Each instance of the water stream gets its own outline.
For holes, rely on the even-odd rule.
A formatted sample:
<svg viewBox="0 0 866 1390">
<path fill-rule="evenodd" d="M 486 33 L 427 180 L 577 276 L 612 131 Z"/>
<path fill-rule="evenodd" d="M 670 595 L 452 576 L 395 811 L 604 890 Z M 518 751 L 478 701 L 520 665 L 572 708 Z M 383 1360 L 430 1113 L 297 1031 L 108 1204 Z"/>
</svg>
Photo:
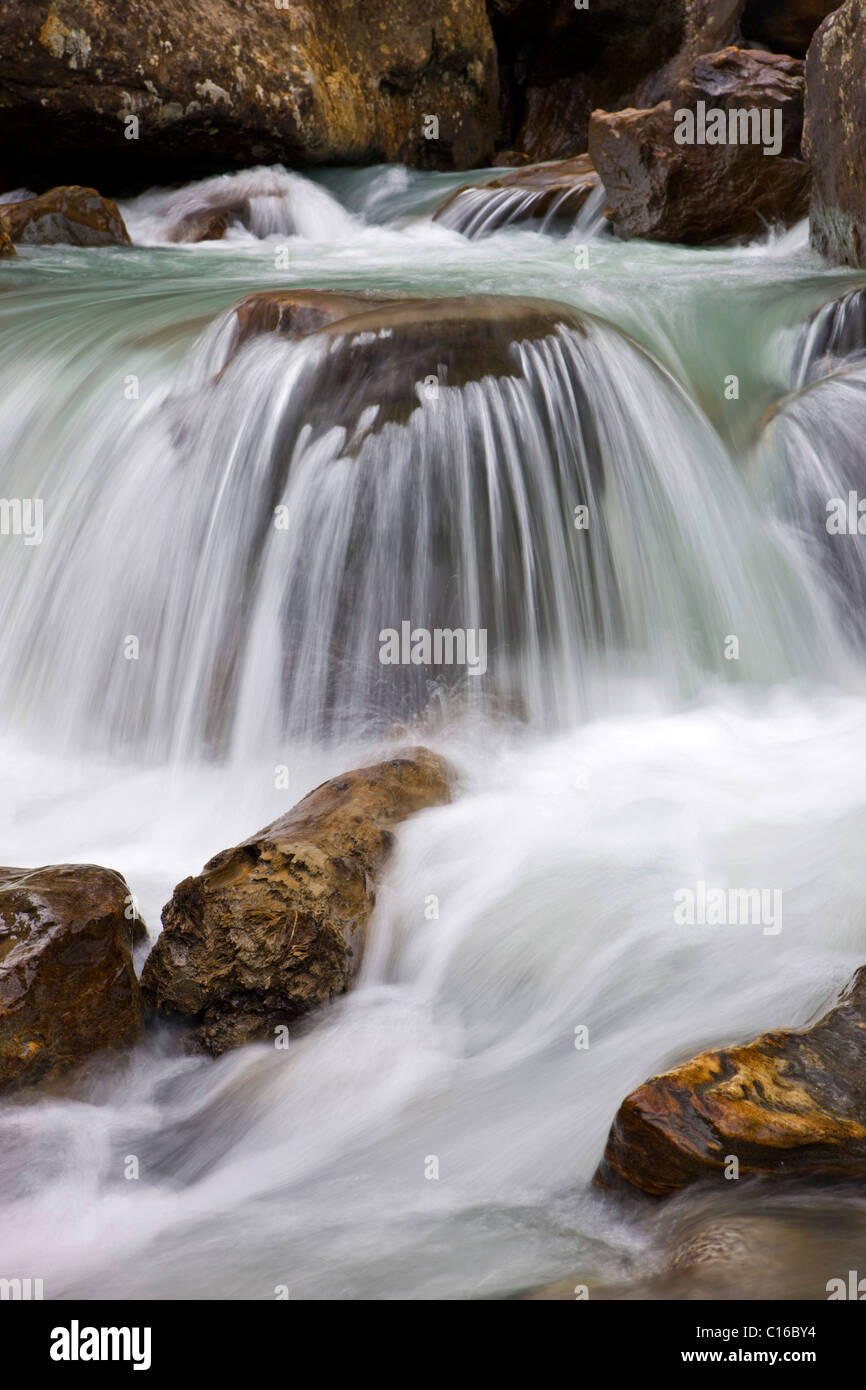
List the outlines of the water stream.
<svg viewBox="0 0 866 1390">
<path fill-rule="evenodd" d="M 94 860 L 126 875 L 152 934 L 175 884 L 217 851 L 273 819 L 324 777 L 380 757 L 410 737 L 450 758 L 460 794 L 400 828 L 357 988 L 279 1051 L 255 1044 L 214 1062 L 186 1057 L 176 1030 L 160 1023 L 128 1058 L 97 1057 L 70 1083 L 0 1104 L 0 1244 L 4 1268 L 45 1278 L 46 1297 L 269 1298 L 284 1284 L 295 1299 L 501 1297 L 571 1276 L 606 1297 L 663 1296 L 682 1241 L 708 1224 L 735 1229 L 747 1254 L 710 1277 L 712 1296 L 817 1297 L 863 1233 L 864 1207 L 849 1192 L 813 1199 L 754 1187 L 679 1198 L 664 1210 L 619 1204 L 589 1186 L 615 1109 L 632 1086 L 697 1049 L 808 1021 L 866 958 L 862 847 L 866 821 L 866 692 L 856 598 L 866 590 L 861 550 L 828 545 L 824 503 L 860 478 L 862 365 L 833 361 L 809 380 L 797 349 L 813 311 L 860 283 L 810 255 L 805 227 L 747 248 L 706 251 L 615 242 L 590 205 L 570 232 L 507 224 L 473 240 L 429 216 L 462 178 L 387 168 L 303 176 L 259 169 L 125 204 L 134 249 L 23 248 L 0 281 L 0 494 L 44 499 L 44 544 L 0 537 L 0 817 L 7 864 Z M 348 386 L 336 401 L 322 342 L 261 337 L 230 353 L 231 307 L 250 292 L 285 285 L 381 290 L 411 296 L 518 295 L 570 305 L 582 325 L 508 346 L 515 373 L 418 393 L 408 418 L 374 427 L 369 393 L 388 343 L 351 344 Z M 378 663 L 378 632 L 403 620 L 489 630 L 489 669 L 481 680 L 435 681 Z M 676 927 L 671 895 L 696 880 L 782 889 L 784 929 Z M 176 226 L 203 211 L 229 214 L 225 240 L 179 245 Z M 572 512 L 583 503 L 596 524 L 581 533 Z M 274 789 L 274 766 L 289 767 L 290 791 Z M 128 1154 L 140 1159 L 139 1181 L 123 1179 Z M 128 636 L 139 638 L 139 660 L 123 660 Z"/>
</svg>

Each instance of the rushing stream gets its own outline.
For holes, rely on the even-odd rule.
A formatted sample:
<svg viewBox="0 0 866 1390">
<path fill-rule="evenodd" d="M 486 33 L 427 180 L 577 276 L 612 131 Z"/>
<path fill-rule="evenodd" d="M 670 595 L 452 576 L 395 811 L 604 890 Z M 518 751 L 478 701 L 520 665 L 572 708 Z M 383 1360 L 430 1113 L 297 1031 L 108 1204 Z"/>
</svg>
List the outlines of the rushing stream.
<svg viewBox="0 0 866 1390">
<path fill-rule="evenodd" d="M 822 1297 L 825 1279 L 845 1272 L 864 1230 L 864 1205 L 848 1192 L 816 1199 L 749 1186 L 632 1208 L 590 1188 L 618 1102 L 644 1078 L 702 1048 L 809 1021 L 865 958 L 866 704 L 860 623 L 866 572 L 856 541 L 828 550 L 824 504 L 862 483 L 866 372 L 858 360 L 813 378 L 798 362 L 798 342 L 813 311 L 861 282 L 810 255 L 805 226 L 750 248 L 699 251 L 613 241 L 592 203 L 575 226 L 498 227 L 469 239 L 429 215 L 461 178 L 386 168 L 302 176 L 258 170 L 124 204 L 134 249 L 24 248 L 0 279 L 0 444 L 3 496 L 44 498 L 44 545 L 0 538 L 0 817 L 7 864 L 94 861 L 125 874 L 152 934 L 175 884 L 216 852 L 267 823 L 325 777 L 379 757 L 410 738 L 444 752 L 459 775 L 459 796 L 398 830 L 358 987 L 279 1050 L 254 1044 L 214 1062 L 186 1057 L 176 1030 L 158 1023 L 128 1059 L 97 1058 L 71 1083 L 0 1105 L 0 1248 L 8 1271 L 45 1279 L 46 1297 L 269 1298 L 284 1284 L 294 1299 L 501 1297 L 568 1277 L 604 1296 Z M 369 372 L 333 400 L 318 344 L 260 337 L 226 360 L 227 312 L 248 292 L 284 285 L 384 290 L 420 296 L 517 295 L 557 301 L 583 312 L 583 327 L 513 348 L 523 374 L 444 388 L 400 424 L 362 429 Z M 388 684 L 376 657 L 378 630 L 418 614 L 490 630 L 490 672 L 431 695 L 399 670 Z M 671 894 L 696 880 L 780 888 L 783 929 L 676 927 Z M 236 208 L 225 241 L 178 246 L 172 230 L 192 212 Z M 599 519 L 592 543 L 571 524 L 578 503 Z M 714 1265 L 699 1256 L 705 1231 L 721 1231 Z M 122 659 L 127 635 L 139 637 L 141 660 Z M 288 766 L 291 791 L 275 790 L 274 766 Z M 139 1181 L 124 1180 L 126 1155 L 140 1159 Z M 268 524 L 276 504 L 287 508 L 288 530 Z"/>
</svg>

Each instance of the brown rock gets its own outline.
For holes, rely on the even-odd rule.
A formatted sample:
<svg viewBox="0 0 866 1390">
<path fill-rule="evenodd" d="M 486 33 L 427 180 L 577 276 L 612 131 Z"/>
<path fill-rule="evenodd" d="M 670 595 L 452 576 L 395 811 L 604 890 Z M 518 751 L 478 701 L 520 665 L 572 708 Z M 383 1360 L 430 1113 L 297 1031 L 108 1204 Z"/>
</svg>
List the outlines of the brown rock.
<svg viewBox="0 0 866 1390">
<path fill-rule="evenodd" d="M 550 336 L 560 323 L 582 330 L 579 312 L 554 301 L 508 296 L 473 296 L 415 299 L 376 294 L 291 289 L 263 291 L 243 300 L 233 310 L 238 325 L 228 358 L 255 332 L 274 332 L 293 338 L 316 332 L 337 340 L 310 382 L 310 395 L 303 401 L 303 415 L 314 430 L 341 425 L 351 432 L 353 442 L 346 445 L 347 453 L 359 448 L 366 434 L 357 430 L 359 415 L 376 405 L 375 418 L 364 429 L 378 432 L 389 423 L 404 423 L 418 406 L 418 384 L 434 373 L 448 386 L 462 386 L 487 376 L 519 376 L 522 372 L 513 344 Z"/>
<path fill-rule="evenodd" d="M 13 243 L 4 229 L 0 226 L 0 258 L 8 257 L 12 257 L 16 255 L 15 249 Z"/>
<path fill-rule="evenodd" d="M 205 210 L 200 213 L 189 214 L 168 231 L 167 240 L 177 243 L 195 243 L 212 240 L 219 240 L 224 237 L 228 224 L 230 214 L 229 210 Z"/>
<path fill-rule="evenodd" d="M 37 869 L 0 868 L 0 1090 L 23 1086 L 62 1075 L 82 1059 L 105 1047 L 129 1044 L 138 1036 L 141 1022 L 139 991 L 132 963 L 133 922 L 125 917 L 130 898 L 128 886 L 120 875 L 102 867 L 86 864 L 49 866 Z"/>
<path fill-rule="evenodd" d="M 499 142 L 526 153 L 534 161 L 559 159 L 585 151 L 590 113 L 596 106 L 613 110 L 628 105 L 649 106 L 671 96 L 684 68 L 700 54 L 715 51 L 734 41 L 743 0 L 665 0 L 593 0 L 583 11 L 560 0 L 488 0 L 500 57 L 503 123 Z"/>
<path fill-rule="evenodd" d="M 742 32 L 746 39 L 772 51 L 804 58 L 812 36 L 825 17 L 839 6 L 836 0 L 747 0 L 742 19 Z"/>
<path fill-rule="evenodd" d="M 773 224 L 789 225 L 806 214 L 811 173 L 798 154 L 803 91 L 802 64 L 788 57 L 730 48 L 698 59 L 678 86 L 675 98 L 648 109 L 593 113 L 590 129 L 590 153 L 606 190 L 606 213 L 620 237 L 695 244 L 759 235 Z M 675 141 L 675 110 L 695 111 L 702 100 L 707 111 L 757 108 L 781 112 L 782 145 L 779 154 L 765 155 L 762 143 L 680 144 Z"/>
<path fill-rule="evenodd" d="M 362 955 L 367 924 L 375 902 L 375 878 L 393 843 L 393 827 L 416 811 L 448 801 L 448 773 L 442 759 L 420 747 L 384 763 L 351 772 L 323 784 L 266 829 L 210 860 L 200 876 L 182 881 L 163 913 L 164 929 L 146 963 L 141 980 L 145 1001 L 162 1012 L 196 1020 L 195 1046 L 216 1055 L 245 1042 L 275 1036 L 273 1030 L 347 990 Z"/>
<path fill-rule="evenodd" d="M 40 186 L 70 178 L 124 192 L 262 163 L 311 164 L 398 161 L 431 168 L 469 168 L 491 155 L 498 108 L 496 47 L 482 0 L 364 0 L 331 0 L 327 3 L 242 3 L 238 0 L 87 0 L 18 0 L 0 8 L 0 179 Z M 425 116 L 438 117 L 438 138 L 425 137 Z"/>
<path fill-rule="evenodd" d="M 478 234 L 478 228 L 488 233 L 500 226 L 526 220 L 549 217 L 573 220 L 591 193 L 600 182 L 589 156 L 584 154 L 573 158 L 540 165 L 530 165 L 481 185 L 464 185 L 448 196 L 435 211 L 433 218 L 469 235 Z"/>
<path fill-rule="evenodd" d="M 837 1005 L 809 1030 L 765 1033 L 749 1045 L 705 1053 L 647 1082 L 626 1098 L 616 1116 L 595 1182 L 602 1187 L 630 1187 L 653 1196 L 665 1196 L 701 1178 L 721 1179 L 729 1154 L 738 1157 L 740 1177 L 761 1174 L 777 1178 L 820 1179 L 866 1177 L 866 966 L 859 971 Z"/>
<path fill-rule="evenodd" d="M 819 27 L 809 48 L 806 64 L 806 99 L 803 150 L 813 168 L 814 177 L 810 215 L 812 246 L 836 264 L 866 266 L 866 186 L 862 173 L 866 159 L 866 92 L 862 78 L 866 61 L 866 11 L 862 0 L 848 0 Z"/>
<path fill-rule="evenodd" d="M 21 244 L 53 244 L 62 243 L 80 246 L 130 245 L 130 238 L 121 215 L 114 201 L 102 197 L 95 189 L 76 186 L 60 186 L 52 189 L 40 196 L 15 203 L 0 204 L 0 226 L 14 242 Z"/>
</svg>

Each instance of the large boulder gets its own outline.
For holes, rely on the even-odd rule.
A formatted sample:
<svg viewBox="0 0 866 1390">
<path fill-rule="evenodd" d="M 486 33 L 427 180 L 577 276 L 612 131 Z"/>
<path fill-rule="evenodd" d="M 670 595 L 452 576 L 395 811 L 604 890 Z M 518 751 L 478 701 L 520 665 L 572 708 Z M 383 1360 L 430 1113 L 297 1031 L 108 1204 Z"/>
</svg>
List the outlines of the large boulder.
<svg viewBox="0 0 866 1390">
<path fill-rule="evenodd" d="M 601 1187 L 634 1189 L 653 1196 L 665 1196 L 701 1178 L 725 1181 L 724 1174 L 732 1156 L 738 1160 L 739 1177 L 758 1174 L 778 1179 L 866 1179 L 866 967 L 861 968 L 835 1007 L 808 1030 L 767 1032 L 748 1045 L 707 1052 L 645 1083 L 624 1100 L 615 1118 L 595 1181 Z"/>
<path fill-rule="evenodd" d="M 4 231 L 14 244 L 52 244 L 61 243 L 83 246 L 130 245 L 130 238 L 121 214 L 113 201 L 102 197 L 95 189 L 76 186 L 59 186 L 41 195 L 18 202 L 0 204 L 0 230 Z"/>
<path fill-rule="evenodd" d="M 596 107 L 615 109 L 630 104 L 650 105 L 670 95 L 683 67 L 700 54 L 714 51 L 735 40 L 743 0 L 718 0 L 710 6 L 703 0 L 593 0 L 583 8 L 557 0 L 488 0 L 500 61 L 500 82 L 503 99 L 500 143 L 537 161 L 560 159 L 585 151 L 590 113 Z"/>
<path fill-rule="evenodd" d="M 573 221 L 591 193 L 599 186 L 599 178 L 588 155 L 582 154 L 571 159 L 526 166 L 481 185 L 463 185 L 447 197 L 436 209 L 434 218 L 470 237 L 489 233 L 503 226 L 535 219 Z"/>
<path fill-rule="evenodd" d="M 677 87 L 675 97 L 651 108 L 592 113 L 589 139 L 590 153 L 606 191 L 606 213 L 619 237 L 697 244 L 761 235 L 772 224 L 789 225 L 806 215 L 811 173 L 799 154 L 803 95 L 802 62 L 785 56 L 729 48 L 697 59 Z M 743 141 L 740 131 L 754 137 L 746 122 L 768 113 L 770 144 L 778 121 L 778 150 L 765 154 L 765 144 Z M 709 128 L 714 136 L 724 125 L 726 143 L 700 142 Z M 680 112 L 688 112 L 695 123 L 690 132 Z M 739 140 L 730 141 L 732 127 Z M 717 121 L 713 112 L 725 113 Z"/>
<path fill-rule="evenodd" d="M 199 876 L 182 881 L 163 913 L 164 929 L 146 963 L 142 978 L 143 997 L 155 1009 L 195 1021 L 193 1046 L 216 1055 L 250 1040 L 274 1036 L 274 1030 L 347 990 L 362 955 L 367 926 L 375 901 L 375 879 L 393 843 L 393 827 L 413 813 L 448 800 L 448 774 L 442 759 L 421 747 L 387 762 L 348 773 L 324 783 L 268 828 L 210 860 Z"/>
<path fill-rule="evenodd" d="M 440 380 L 452 388 L 485 378 L 523 375 L 515 344 L 552 336 L 560 325 L 583 331 L 579 311 L 554 301 L 512 296 L 478 295 L 424 299 L 363 292 L 294 289 L 257 292 L 233 306 L 231 332 L 220 336 L 221 369 L 253 335 L 270 332 L 292 339 L 314 334 L 330 340 L 331 349 L 307 384 L 297 385 L 296 393 L 309 392 L 303 398 L 303 416 L 312 429 L 326 431 L 337 425 L 351 431 L 356 449 L 369 432 L 380 432 L 388 423 L 404 423 L 419 406 L 419 386 L 430 378 L 433 365 Z M 358 422 L 365 412 L 372 414 L 362 430 Z"/>
<path fill-rule="evenodd" d="M 849 0 L 825 20 L 812 39 L 806 62 L 806 94 L 803 148 L 814 174 L 810 216 L 812 246 L 835 263 L 866 266 L 866 182 L 862 176 L 866 160 L 866 91 L 863 76 L 866 59 L 866 8 L 863 0 Z"/>
<path fill-rule="evenodd" d="M 138 1037 L 141 1021 L 139 991 L 132 960 L 133 930 L 137 918 L 129 888 L 120 875 L 99 865 L 73 864 L 30 869 L 0 868 L 0 1089 L 5 1090 L 59 1077 L 85 1058 L 105 1047 L 127 1045 Z"/>
<path fill-rule="evenodd" d="M 314 164 L 401 161 L 422 167 L 465 168 L 484 161 L 492 151 L 498 103 L 496 53 L 483 0 L 366 0 L 335 0 L 314 4 L 236 0 L 77 0 L 21 0 L 0 8 L 0 180 L 40 187 L 71 177 L 122 192 L 258 163 Z"/>
</svg>

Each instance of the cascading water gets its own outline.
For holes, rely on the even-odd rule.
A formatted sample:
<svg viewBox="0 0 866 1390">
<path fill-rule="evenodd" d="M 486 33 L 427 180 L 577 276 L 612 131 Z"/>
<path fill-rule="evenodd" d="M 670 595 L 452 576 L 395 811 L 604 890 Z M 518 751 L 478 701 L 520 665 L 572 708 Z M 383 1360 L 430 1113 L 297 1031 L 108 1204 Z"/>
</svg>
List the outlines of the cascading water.
<svg viewBox="0 0 866 1390">
<path fill-rule="evenodd" d="M 798 334 L 819 301 L 837 293 L 801 239 L 712 254 L 591 239 L 591 274 L 576 274 L 570 241 L 515 227 L 474 242 L 429 219 L 449 180 L 384 170 L 325 174 L 319 183 L 260 171 L 141 199 L 126 209 L 137 247 L 125 251 L 27 248 L 1 272 L 0 360 L 3 496 L 44 499 L 44 543 L 0 538 L 5 858 L 15 864 L 92 860 L 125 873 L 152 932 L 175 883 L 333 774 L 397 747 L 411 718 L 455 766 L 460 795 L 399 829 L 357 988 L 281 1052 L 255 1044 L 213 1062 L 184 1056 L 177 1034 L 162 1024 L 125 1060 L 104 1056 L 52 1093 L 0 1105 L 0 1236 L 5 1266 L 45 1277 L 46 1296 L 271 1298 L 280 1284 L 295 1298 L 499 1297 L 573 1274 L 612 1297 L 661 1292 L 694 1229 L 735 1225 L 747 1251 L 737 1269 L 704 1275 L 709 1292 L 766 1297 L 764 1255 L 777 1250 L 772 1294 L 820 1298 L 825 1277 L 845 1269 L 864 1211 L 859 1197 L 827 1197 L 819 1256 L 799 1254 L 806 1200 L 725 1192 L 630 1213 L 589 1187 L 613 1113 L 635 1083 L 699 1048 L 806 1021 L 863 960 L 866 725 L 858 637 L 843 620 L 850 600 L 779 485 L 797 455 L 827 469 L 826 430 L 842 431 L 839 396 L 860 390 L 848 368 L 787 398 L 759 433 L 761 416 L 786 391 Z M 288 340 L 271 331 L 241 339 L 232 306 L 253 292 L 290 285 L 416 298 L 512 295 L 561 305 L 543 331 L 500 321 L 490 371 L 430 348 L 429 372 L 414 339 L 331 328 Z M 671 921 L 672 892 L 695 880 L 778 885 L 785 895 L 784 931 L 772 938 L 749 926 L 686 934 Z M 400 623 L 489 629 L 488 672 L 453 680 L 379 662 L 379 632 Z M 225 212 L 227 240 L 179 245 L 179 222 Z M 833 487 L 855 476 L 857 431 L 835 455 Z M 274 764 L 290 766 L 291 793 L 274 790 Z M 140 1181 L 124 1181 L 125 1155 L 139 1156 Z M 722 394 L 731 373 L 739 377 L 739 403 Z M 590 1028 L 589 1051 L 573 1046 L 578 1025 Z M 428 1155 L 439 1157 L 439 1181 L 423 1177 Z"/>
</svg>

